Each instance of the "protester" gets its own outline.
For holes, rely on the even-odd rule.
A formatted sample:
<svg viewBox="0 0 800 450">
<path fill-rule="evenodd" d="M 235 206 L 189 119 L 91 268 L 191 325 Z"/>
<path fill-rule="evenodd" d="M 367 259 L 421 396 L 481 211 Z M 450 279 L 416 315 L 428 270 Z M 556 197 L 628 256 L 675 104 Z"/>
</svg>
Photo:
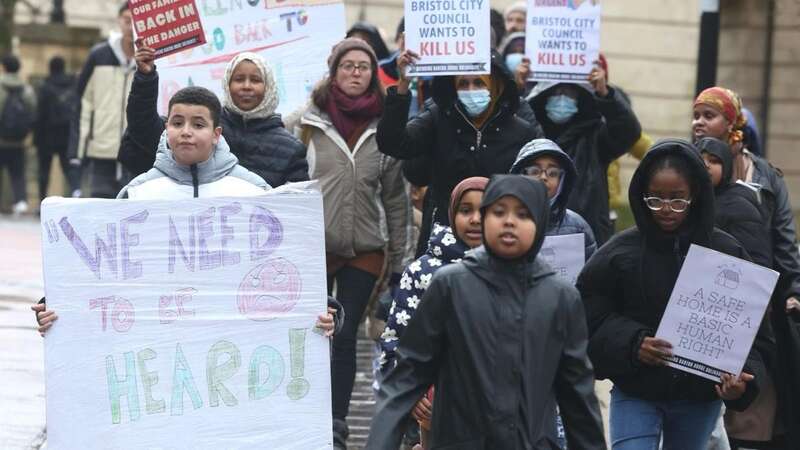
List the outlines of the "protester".
<svg viewBox="0 0 800 450">
<path fill-rule="evenodd" d="M 0 76 L 0 169 L 5 166 L 8 172 L 13 193 L 13 202 L 12 211 L 15 216 L 28 212 L 27 193 L 25 175 L 25 145 L 24 140 L 32 129 L 36 118 L 36 98 L 34 90 L 19 77 L 20 63 L 19 59 L 10 53 L 2 57 L 3 72 Z"/>
<path fill-rule="evenodd" d="M 409 323 L 413 318 L 416 311 L 432 277 L 438 270 L 452 263 L 460 261 L 468 250 L 482 244 L 480 212 L 480 205 L 488 179 L 483 177 L 472 177 L 464 180 L 457 185 L 451 195 L 451 201 L 448 213 L 452 227 L 434 225 L 426 254 L 407 266 L 403 273 L 398 292 L 392 302 L 385 329 L 380 340 L 382 352 L 380 359 L 382 373 L 386 373 L 395 366 L 395 350 Z M 426 437 L 430 430 L 430 417 L 426 413 L 417 418 L 421 429 L 421 445 L 427 449 Z M 419 411 L 430 411 L 432 399 L 425 397 L 422 401 Z"/>
<path fill-rule="evenodd" d="M 308 145 L 311 176 L 320 182 L 324 202 L 327 266 L 329 290 L 336 285 L 336 296 L 347 311 L 344 327 L 333 343 L 332 377 L 334 431 L 335 448 L 344 448 L 349 431 L 346 422 L 356 369 L 356 337 L 359 324 L 375 287 L 380 286 L 382 277 L 391 273 L 391 285 L 397 285 L 404 266 L 411 225 L 410 203 L 402 175 L 400 162 L 381 154 L 375 137 L 376 129 L 383 110 L 383 92 L 377 77 L 377 60 L 370 46 L 360 39 L 348 38 L 335 45 L 328 59 L 329 75 L 314 88 L 310 103 L 286 118 L 287 128 L 294 131 Z"/>
<path fill-rule="evenodd" d="M 714 227 L 714 196 L 709 176 L 696 148 L 686 141 L 672 139 L 658 142 L 647 154 L 635 172 L 628 191 L 636 226 L 617 235 L 593 255 L 578 278 L 577 286 L 585 304 L 590 336 L 588 351 L 598 379 L 610 378 L 615 385 L 611 393 L 610 418 L 610 437 L 613 450 L 657 448 L 663 436 L 663 449 L 704 449 L 720 412 L 722 398 L 729 408 L 740 410 L 748 406 L 758 391 L 753 375 L 759 378 L 763 373 L 759 350 L 766 340 L 760 331 L 743 373 L 738 377 L 724 373 L 719 384 L 667 366 L 666 358 L 672 355 L 670 343 L 654 337 L 690 245 L 696 244 L 744 259 L 750 259 L 736 239 Z"/>
<path fill-rule="evenodd" d="M 78 78 L 77 87 L 77 96 L 80 100 L 77 106 L 71 127 L 68 153 L 71 163 L 75 166 L 85 164 L 90 197 L 113 198 L 125 183 L 127 176 L 116 163 L 123 131 L 126 127 L 125 106 L 132 79 L 132 73 L 135 68 L 132 18 L 127 1 L 118 10 L 118 24 L 122 33 L 112 33 L 108 40 L 93 47 Z"/>
<path fill-rule="evenodd" d="M 769 234 L 769 230 L 761 213 L 756 189 L 744 183 L 738 183 L 732 178 L 733 168 L 733 155 L 728 144 L 715 138 L 706 137 L 698 140 L 696 145 L 704 161 L 714 188 L 715 200 L 715 226 L 730 234 L 739 241 L 755 263 L 768 268 L 772 268 L 771 238 Z"/>
<path fill-rule="evenodd" d="M 211 91 L 200 87 L 187 87 L 179 91 L 170 99 L 167 124 L 160 140 L 156 159 L 152 169 L 134 179 L 120 191 L 117 197 L 138 200 L 153 200 L 219 197 L 224 196 L 255 196 L 264 194 L 269 187 L 260 177 L 238 165 L 238 159 L 231 154 L 225 140 L 221 137 L 220 118 L 221 107 L 218 99 Z M 342 307 L 334 301 L 329 301 L 328 312 L 319 316 L 316 326 L 323 330 L 327 336 L 332 336 L 341 326 Z M 55 311 L 46 309 L 45 298 L 31 308 L 36 314 L 40 334 L 44 336 L 58 318 Z"/>
<path fill-rule="evenodd" d="M 528 77 L 530 73 L 530 59 L 525 56 L 525 32 L 515 32 L 507 35 L 498 47 L 498 51 L 503 58 L 507 69 L 512 73 L 521 96 L 526 97 L 530 92 L 536 83 L 528 81 Z"/>
<path fill-rule="evenodd" d="M 373 25 L 364 21 L 358 21 L 347 31 L 346 38 L 358 38 L 368 43 L 373 50 L 376 56 L 379 61 L 383 60 L 389 57 L 390 53 L 379 30 Z"/>
<path fill-rule="evenodd" d="M 377 140 L 381 152 L 403 160 L 422 158 L 417 167 L 423 172 L 409 178 L 414 184 L 429 186 L 428 194 L 431 198 L 431 210 L 426 212 L 420 240 L 426 242 L 431 222 L 449 225 L 447 214 L 450 193 L 458 182 L 472 176 L 488 176 L 499 173 L 507 173 L 513 163 L 520 148 L 526 143 L 540 136 L 540 128 L 516 116 L 520 102 L 515 83 L 495 52 L 492 58 L 491 75 L 471 76 L 441 76 L 434 79 L 433 103 L 415 118 L 408 120 L 409 94 L 410 80 L 403 75 L 397 86 L 389 88 L 386 100 L 386 110 L 378 125 Z M 407 49 L 397 61 L 402 75 L 406 66 L 419 57 Z"/>
<path fill-rule="evenodd" d="M 586 259 L 592 256 L 597 247 L 592 230 L 583 218 L 573 211 L 567 208 L 567 203 L 576 180 L 576 171 L 571 159 L 556 143 L 547 139 L 536 139 L 525 145 L 520 151 L 516 161 L 510 170 L 511 174 L 522 174 L 534 179 L 542 181 L 546 186 L 551 211 L 546 236 L 557 236 L 575 234 L 584 234 L 585 255 Z"/>
<path fill-rule="evenodd" d="M 573 449 L 605 448 L 599 408 L 593 389 L 592 369 L 586 354 L 586 327 L 578 293 L 536 257 L 548 226 L 549 206 L 544 185 L 524 177 L 501 175 L 493 177 L 486 189 L 481 205 L 483 245 L 468 253 L 463 261 L 440 270 L 432 280 L 396 351 L 398 363 L 382 384 L 367 446 L 370 450 L 396 448 L 401 436 L 405 417 L 430 385 L 436 384 L 436 401 L 433 412 L 430 448 L 476 448 L 509 449 L 550 448 L 554 442 L 554 398 L 561 405 L 568 441 Z"/>
<path fill-rule="evenodd" d="M 616 89 L 606 84 L 604 69 L 596 65 L 589 76 L 589 84 L 539 83 L 531 94 L 531 105 L 544 130 L 545 137 L 557 143 L 573 160 L 577 170 L 577 181 L 568 206 L 584 218 L 593 230 L 598 246 L 606 242 L 614 232 L 609 216 L 609 207 L 607 169 L 609 164 L 627 151 L 641 137 L 641 127 L 635 115 Z"/>
<path fill-rule="evenodd" d="M 39 173 L 38 182 L 40 199 L 43 200 L 47 195 L 50 177 L 50 169 L 53 157 L 58 156 L 62 172 L 67 180 L 69 187 L 69 195 L 80 198 L 80 179 L 76 168 L 69 164 L 69 159 L 67 153 L 67 144 L 69 140 L 71 119 L 77 106 L 77 99 L 75 89 L 75 77 L 65 72 L 65 60 L 59 56 L 54 56 L 49 62 L 49 75 L 44 81 L 38 93 L 37 119 L 34 131 L 34 142 L 37 148 Z"/>
<path fill-rule="evenodd" d="M 694 138 L 713 137 L 728 143 L 733 154 L 733 179 L 744 182 L 758 189 L 762 215 L 766 220 L 771 240 L 772 268 L 781 274 L 770 303 L 769 318 L 775 337 L 777 357 L 773 367 L 777 404 L 777 412 L 774 417 L 773 441 L 775 448 L 792 448 L 793 444 L 800 441 L 800 388 L 796 382 L 800 373 L 800 338 L 797 331 L 800 320 L 800 257 L 797 249 L 795 221 L 786 186 L 781 172 L 764 159 L 752 153 L 744 146 L 746 119 L 742 113 L 741 100 L 736 93 L 722 87 L 712 87 L 701 92 L 695 100 L 692 128 Z M 740 427 L 734 427 L 734 434 L 739 436 Z M 748 423 L 746 431 L 755 429 Z"/>
<path fill-rule="evenodd" d="M 263 178 L 274 188 L 289 182 L 308 181 L 308 166 L 305 146 L 284 128 L 281 117 L 275 112 L 279 101 L 276 82 L 271 68 L 261 56 L 247 51 L 235 56 L 228 64 L 222 82 L 224 95 L 221 124 L 225 138 L 231 148 L 231 152 L 239 158 L 241 165 Z M 137 67 L 129 98 L 127 111 L 129 127 L 124 137 L 119 159 L 132 173 L 142 173 L 153 161 L 160 131 L 164 127 L 163 120 L 157 113 L 157 103 L 159 79 L 154 62 L 154 49 L 140 45 L 136 51 Z"/>
<path fill-rule="evenodd" d="M 506 33 L 525 32 L 526 30 L 527 2 L 525 1 L 517 1 L 506 8 L 503 15 L 505 22 L 505 27 Z"/>
</svg>

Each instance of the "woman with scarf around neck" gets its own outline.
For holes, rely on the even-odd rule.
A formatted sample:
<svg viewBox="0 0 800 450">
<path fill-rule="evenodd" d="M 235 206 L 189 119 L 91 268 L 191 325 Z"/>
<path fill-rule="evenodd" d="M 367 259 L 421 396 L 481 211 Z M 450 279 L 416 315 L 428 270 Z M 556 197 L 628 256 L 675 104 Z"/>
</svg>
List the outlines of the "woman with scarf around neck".
<svg viewBox="0 0 800 450">
<path fill-rule="evenodd" d="M 410 78 L 405 75 L 407 67 L 418 58 L 414 51 L 404 50 L 397 59 L 399 78 L 398 84 L 387 89 L 386 110 L 378 125 L 377 141 L 381 152 L 402 160 L 416 160 L 431 168 L 423 177 L 430 181 L 428 194 L 430 209 L 425 211 L 418 249 L 424 249 L 431 222 L 449 226 L 447 214 L 450 194 L 455 186 L 464 178 L 507 173 L 513 163 L 520 148 L 529 141 L 542 136 L 538 123 L 520 118 L 517 114 L 520 107 L 520 99 L 515 82 L 496 52 L 492 54 L 491 75 L 469 76 L 434 76 L 432 104 L 414 118 L 408 119 Z"/>
<path fill-rule="evenodd" d="M 636 226 L 616 235 L 590 258 L 579 277 L 577 285 L 585 305 L 589 328 L 589 353 L 598 379 L 610 378 L 613 382 L 610 410 L 610 433 L 612 448 L 618 450 L 657 448 L 662 437 L 664 450 L 704 450 L 720 413 L 722 399 L 730 409 L 741 410 L 747 407 L 758 393 L 756 382 L 764 374 L 760 351 L 769 345 L 763 330 L 759 331 L 743 373 L 738 377 L 725 374 L 718 383 L 668 367 L 664 358 L 671 356 L 671 344 L 654 336 L 690 245 L 696 244 L 733 256 L 749 260 L 747 253 L 733 237 L 714 227 L 714 196 L 709 176 L 696 148 L 687 141 L 672 139 L 658 142 L 649 151 L 637 169 L 630 184 L 629 195 Z"/>
<path fill-rule="evenodd" d="M 382 383 L 366 449 L 380 450 L 398 448 L 407 415 L 432 383 L 437 387 L 433 413 L 430 448 L 487 449 L 549 449 L 555 446 L 554 407 L 556 399 L 561 407 L 570 449 L 605 449 L 605 444 L 598 403 L 593 391 L 593 372 L 586 353 L 587 333 L 581 301 L 577 291 L 536 257 L 543 243 L 550 212 L 545 185 L 517 175 L 499 175 L 493 177 L 486 189 L 481 205 L 483 245 L 468 253 L 462 261 L 440 269 L 433 279 L 396 350 L 397 364 Z"/>
<path fill-rule="evenodd" d="M 753 439 L 753 430 L 764 428 L 749 424 L 745 429 L 733 423 L 732 414 L 725 417 L 732 437 L 751 442 L 747 445 L 759 446 L 771 441 L 774 449 L 790 449 L 794 443 L 800 442 L 800 387 L 796 381 L 800 375 L 800 304 L 800 258 L 798 251 L 795 232 L 796 226 L 786 186 L 781 172 L 764 159 L 749 152 L 743 144 L 744 138 L 743 128 L 747 125 L 739 96 L 731 90 L 721 87 L 712 87 L 700 93 L 695 101 L 692 128 L 695 139 L 699 141 L 706 137 L 716 138 L 729 144 L 733 155 L 732 166 L 732 181 L 746 184 L 758 191 L 759 205 L 771 243 L 770 249 L 762 249 L 766 245 L 770 245 L 770 240 L 761 242 L 762 250 L 772 253 L 770 267 L 780 273 L 779 281 L 771 300 L 769 319 L 774 333 L 778 356 L 772 365 L 777 401 L 777 411 L 774 416 L 772 436 L 761 435 L 758 439 Z"/>
<path fill-rule="evenodd" d="M 284 128 L 280 115 L 275 112 L 279 102 L 276 81 L 272 70 L 263 58 L 255 53 L 244 52 L 237 55 L 228 63 L 222 82 L 224 94 L 220 123 L 223 135 L 242 166 L 260 176 L 273 188 L 289 182 L 307 181 L 309 177 L 305 146 Z M 141 45 L 139 40 L 135 56 L 137 66 L 128 100 L 127 111 L 128 128 L 124 134 L 119 153 L 118 160 L 135 175 L 145 172 L 151 168 L 155 160 L 155 151 L 164 128 L 164 120 L 157 112 L 159 78 L 156 70 L 154 49 Z"/>
<path fill-rule="evenodd" d="M 348 431 L 346 422 L 356 369 L 356 336 L 359 324 L 373 291 L 385 274 L 392 274 L 391 284 L 397 284 L 406 262 L 411 228 L 411 207 L 399 161 L 382 154 L 378 149 L 375 136 L 377 124 L 383 110 L 383 91 L 377 78 L 377 60 L 371 47 L 361 39 L 347 38 L 335 45 L 328 59 L 329 75 L 315 87 L 309 103 L 286 118 L 287 128 L 293 131 L 307 143 L 311 177 L 320 181 L 324 205 L 328 282 L 331 291 L 335 283 L 336 296 L 347 312 L 343 328 L 333 341 L 332 383 L 335 448 L 345 448 Z"/>
</svg>

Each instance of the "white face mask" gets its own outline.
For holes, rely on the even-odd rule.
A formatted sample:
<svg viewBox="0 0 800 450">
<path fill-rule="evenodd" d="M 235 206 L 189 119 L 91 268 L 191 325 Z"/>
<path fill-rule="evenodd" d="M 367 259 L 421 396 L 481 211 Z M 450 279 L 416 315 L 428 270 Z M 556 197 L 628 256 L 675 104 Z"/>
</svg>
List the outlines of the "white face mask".
<svg viewBox="0 0 800 450">
<path fill-rule="evenodd" d="M 578 111 L 577 100 L 562 94 L 554 95 L 548 98 L 546 103 L 545 110 L 548 118 L 553 122 L 557 124 L 563 124 L 569 121 Z"/>
<path fill-rule="evenodd" d="M 467 114 L 471 117 L 476 117 L 483 113 L 488 107 L 491 101 L 491 96 L 488 89 L 481 89 L 479 90 L 461 90 L 457 91 L 459 100 L 465 108 Z"/>
</svg>

